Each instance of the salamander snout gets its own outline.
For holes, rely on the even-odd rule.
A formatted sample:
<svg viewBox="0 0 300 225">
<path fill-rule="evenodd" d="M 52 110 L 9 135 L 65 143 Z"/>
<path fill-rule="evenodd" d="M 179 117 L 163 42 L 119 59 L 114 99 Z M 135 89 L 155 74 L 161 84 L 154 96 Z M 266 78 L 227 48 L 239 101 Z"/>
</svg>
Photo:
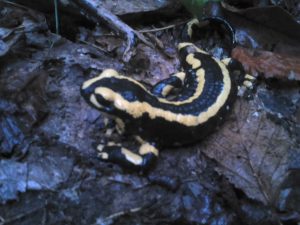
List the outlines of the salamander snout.
<svg viewBox="0 0 300 225">
<path fill-rule="evenodd" d="M 82 86 L 81 89 L 81 95 L 85 98 L 89 98 L 91 95 L 92 94 L 94 93 L 94 88 L 91 86 L 89 86 L 85 88 Z"/>
</svg>

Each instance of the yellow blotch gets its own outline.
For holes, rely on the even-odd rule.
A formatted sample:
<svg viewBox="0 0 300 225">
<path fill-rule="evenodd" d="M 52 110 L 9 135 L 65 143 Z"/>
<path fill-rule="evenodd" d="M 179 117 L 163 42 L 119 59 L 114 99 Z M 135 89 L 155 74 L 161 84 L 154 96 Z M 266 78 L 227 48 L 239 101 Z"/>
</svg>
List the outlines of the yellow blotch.
<svg viewBox="0 0 300 225">
<path fill-rule="evenodd" d="M 139 154 L 144 155 L 150 153 L 152 153 L 157 156 L 159 155 L 158 149 L 148 143 L 145 143 L 141 145 L 139 149 Z"/>
<path fill-rule="evenodd" d="M 120 134 L 124 133 L 125 129 L 125 124 L 123 120 L 119 118 L 116 118 L 115 120 L 116 122 L 117 132 Z"/>
<path fill-rule="evenodd" d="M 187 23 L 187 29 L 188 27 L 187 32 L 189 37 L 192 38 L 192 35 L 193 31 L 192 26 L 195 25 L 199 26 L 199 20 L 194 18 L 195 19 L 193 19 Z"/>
<path fill-rule="evenodd" d="M 131 82 L 132 82 L 141 87 L 142 89 L 147 90 L 144 85 L 143 85 L 139 82 L 133 79 L 119 74 L 116 70 L 112 69 L 106 69 L 99 75 L 98 76 L 88 80 L 83 83 L 82 88 L 83 89 L 85 89 L 90 86 L 94 83 L 101 80 L 101 79 L 108 78 L 115 78 L 120 79 L 120 78 L 128 80 Z"/>
<path fill-rule="evenodd" d="M 201 61 L 199 59 L 195 58 L 194 54 L 188 54 L 186 58 L 186 62 L 191 65 L 193 69 L 196 69 L 200 67 L 201 65 Z"/>
<path fill-rule="evenodd" d="M 90 86 L 94 83 L 106 77 L 119 76 L 118 72 L 116 70 L 112 69 L 107 69 L 105 70 L 99 75 L 98 76 L 88 80 L 83 83 L 82 88 L 83 89 L 85 89 Z"/>
<path fill-rule="evenodd" d="M 99 104 L 94 94 L 93 93 L 90 97 L 90 102 L 95 106 L 100 109 L 104 107 L 103 106 Z"/>
<path fill-rule="evenodd" d="M 118 145 L 118 144 L 115 143 L 115 142 L 111 141 L 107 143 L 107 146 L 115 146 Z M 120 145 L 119 145 L 120 146 Z"/>
<path fill-rule="evenodd" d="M 104 145 L 100 144 L 97 146 L 97 150 L 100 152 L 102 152 L 104 148 Z"/>
<path fill-rule="evenodd" d="M 187 42 L 183 42 L 178 44 L 178 49 L 181 50 L 181 49 L 186 47 L 191 46 L 198 52 L 204 54 L 209 55 L 207 52 L 199 48 L 192 43 Z"/>
<path fill-rule="evenodd" d="M 113 102 L 115 99 L 116 93 L 110 89 L 109 88 L 99 87 L 95 89 L 95 94 L 101 95 L 104 98 L 109 101 Z"/>
<path fill-rule="evenodd" d="M 142 145 L 143 144 L 145 144 L 145 141 L 139 136 L 138 135 L 134 136 L 134 137 L 138 143 Z"/>
<path fill-rule="evenodd" d="M 102 159 L 107 160 L 109 157 L 108 153 L 102 152 L 97 155 Z"/>
<path fill-rule="evenodd" d="M 249 74 L 246 74 L 245 77 L 245 79 L 251 80 L 255 80 L 256 78 L 253 76 Z"/>
<path fill-rule="evenodd" d="M 226 58 L 220 61 L 225 64 L 227 66 L 228 66 L 231 60 L 231 58 Z"/>
<path fill-rule="evenodd" d="M 162 93 L 162 95 L 165 96 L 167 96 L 169 92 L 173 89 L 173 86 L 171 85 L 167 85 L 163 88 Z"/>
<path fill-rule="evenodd" d="M 125 148 L 121 148 L 121 153 L 125 156 L 126 160 L 134 164 L 135 165 L 141 165 L 143 160 L 142 161 L 142 157 L 136 154 Z"/>
<path fill-rule="evenodd" d="M 187 42 L 181 42 L 183 43 L 179 43 L 178 46 L 178 50 L 182 50 L 180 49 L 184 48 L 188 46 L 192 46 L 194 44 Z"/>
<path fill-rule="evenodd" d="M 251 89 L 252 87 L 253 89 L 253 85 L 251 81 L 244 81 L 243 84 L 244 86 Z"/>
<path fill-rule="evenodd" d="M 179 72 L 173 75 L 174 76 L 175 76 L 179 78 L 182 82 L 183 83 L 186 76 L 186 73 L 182 72 Z"/>
</svg>

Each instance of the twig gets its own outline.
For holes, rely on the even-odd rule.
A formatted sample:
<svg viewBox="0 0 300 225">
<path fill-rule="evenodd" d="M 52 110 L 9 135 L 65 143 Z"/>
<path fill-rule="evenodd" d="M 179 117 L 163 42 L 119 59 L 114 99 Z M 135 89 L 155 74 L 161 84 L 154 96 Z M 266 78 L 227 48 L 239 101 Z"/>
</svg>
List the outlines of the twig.
<svg viewBox="0 0 300 225">
<path fill-rule="evenodd" d="M 5 220 L 1 215 L 0 217 L 0 225 L 3 225 L 5 221 Z"/>
<path fill-rule="evenodd" d="M 176 24 L 172 24 L 164 27 L 149 29 L 142 30 L 138 31 L 141 33 L 145 33 L 156 32 L 169 29 L 173 28 L 177 26 L 179 26 L 183 24 L 187 23 L 187 21 L 183 21 L 181 22 Z"/>
<path fill-rule="evenodd" d="M 104 219 L 105 221 L 117 218 L 118 217 L 122 216 L 126 214 L 133 213 L 140 211 L 142 209 L 141 207 L 137 207 L 137 208 L 130 209 L 128 210 L 115 213 L 109 216 Z"/>
<path fill-rule="evenodd" d="M 58 9 L 58 5 L 57 0 L 54 0 L 54 4 L 55 16 L 55 22 L 56 34 L 59 34 L 59 20 Z"/>
<path fill-rule="evenodd" d="M 148 42 L 144 36 L 140 33 L 136 31 L 132 28 L 119 19 L 118 17 L 106 9 L 102 7 L 97 4 L 97 1 L 87 0 L 75 0 L 74 2 L 84 9 L 84 11 L 85 11 L 98 19 L 100 19 L 104 21 L 113 29 L 118 32 L 119 31 L 123 33 L 126 36 L 127 40 L 127 44 L 126 48 L 124 52 L 123 59 L 124 61 L 128 61 L 131 57 L 132 53 L 131 49 L 132 49 L 135 43 L 135 36 L 148 46 L 154 47 L 152 43 Z"/>
<path fill-rule="evenodd" d="M 45 207 L 40 206 L 42 207 L 37 207 L 30 209 L 29 209 L 25 212 L 17 213 L 19 214 L 13 215 L 15 216 L 7 219 L 6 219 L 2 217 L 1 216 L 0 225 L 12 224 L 18 220 L 19 220 L 25 217 L 26 216 L 31 215 L 41 209 Z"/>
<path fill-rule="evenodd" d="M 92 47 L 97 49 L 101 51 L 102 52 L 108 53 L 109 52 L 104 49 L 90 42 L 84 41 L 85 40 L 80 40 L 80 42 L 84 43 L 84 44 L 92 46 Z"/>
<path fill-rule="evenodd" d="M 7 3 L 5 4 L 9 4 L 16 7 L 21 8 L 28 10 L 29 10 L 29 8 L 20 4 L 10 1 L 4 0 L 1 2 Z"/>
</svg>

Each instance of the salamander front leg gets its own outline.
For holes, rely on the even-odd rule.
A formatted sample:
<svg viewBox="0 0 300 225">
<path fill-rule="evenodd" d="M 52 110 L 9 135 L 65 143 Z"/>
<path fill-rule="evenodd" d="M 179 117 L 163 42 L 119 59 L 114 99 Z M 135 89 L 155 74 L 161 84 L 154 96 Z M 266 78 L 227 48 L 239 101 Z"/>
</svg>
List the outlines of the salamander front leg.
<svg viewBox="0 0 300 225">
<path fill-rule="evenodd" d="M 105 146 L 101 145 L 98 145 L 97 149 L 99 153 L 98 154 L 98 155 L 102 160 L 118 164 L 121 166 L 132 169 L 139 169 L 144 171 L 151 167 L 157 158 L 158 156 L 158 150 L 152 145 L 146 142 L 140 146 L 138 153 L 134 153 L 134 152 L 128 149 L 116 144 L 109 144 Z"/>
<path fill-rule="evenodd" d="M 185 77 L 185 73 L 183 72 L 179 72 L 170 76 L 170 77 L 159 82 L 153 87 L 151 93 L 159 97 L 165 97 L 175 88 L 180 88 L 183 86 Z"/>
</svg>

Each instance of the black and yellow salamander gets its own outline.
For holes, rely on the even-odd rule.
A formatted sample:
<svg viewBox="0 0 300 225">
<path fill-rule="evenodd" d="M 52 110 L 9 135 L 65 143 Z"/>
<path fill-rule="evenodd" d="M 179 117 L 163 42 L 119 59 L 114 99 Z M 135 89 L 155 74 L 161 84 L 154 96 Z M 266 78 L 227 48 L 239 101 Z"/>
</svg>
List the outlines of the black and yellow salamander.
<svg viewBox="0 0 300 225">
<path fill-rule="evenodd" d="M 152 90 L 148 90 L 143 84 L 133 79 L 120 74 L 112 69 L 105 70 L 98 76 L 84 82 L 81 88 L 81 93 L 84 98 L 90 105 L 99 110 L 115 117 L 118 130 L 122 130 L 128 134 L 135 135 L 140 145 L 138 154 L 118 144 L 110 143 L 104 146 L 100 144 L 97 148 L 100 158 L 107 161 L 116 163 L 126 167 L 146 169 L 155 161 L 159 154 L 158 148 L 166 146 L 177 146 L 197 142 L 205 137 L 224 121 L 225 116 L 230 110 L 236 96 L 237 88 L 230 69 L 231 61 L 227 60 L 221 61 L 211 56 L 191 43 L 180 43 L 178 46 L 180 60 L 182 64 L 183 72 L 179 72 L 160 82 L 155 85 Z M 171 101 L 168 97 L 174 88 L 179 89 L 178 93 Z"/>
</svg>

